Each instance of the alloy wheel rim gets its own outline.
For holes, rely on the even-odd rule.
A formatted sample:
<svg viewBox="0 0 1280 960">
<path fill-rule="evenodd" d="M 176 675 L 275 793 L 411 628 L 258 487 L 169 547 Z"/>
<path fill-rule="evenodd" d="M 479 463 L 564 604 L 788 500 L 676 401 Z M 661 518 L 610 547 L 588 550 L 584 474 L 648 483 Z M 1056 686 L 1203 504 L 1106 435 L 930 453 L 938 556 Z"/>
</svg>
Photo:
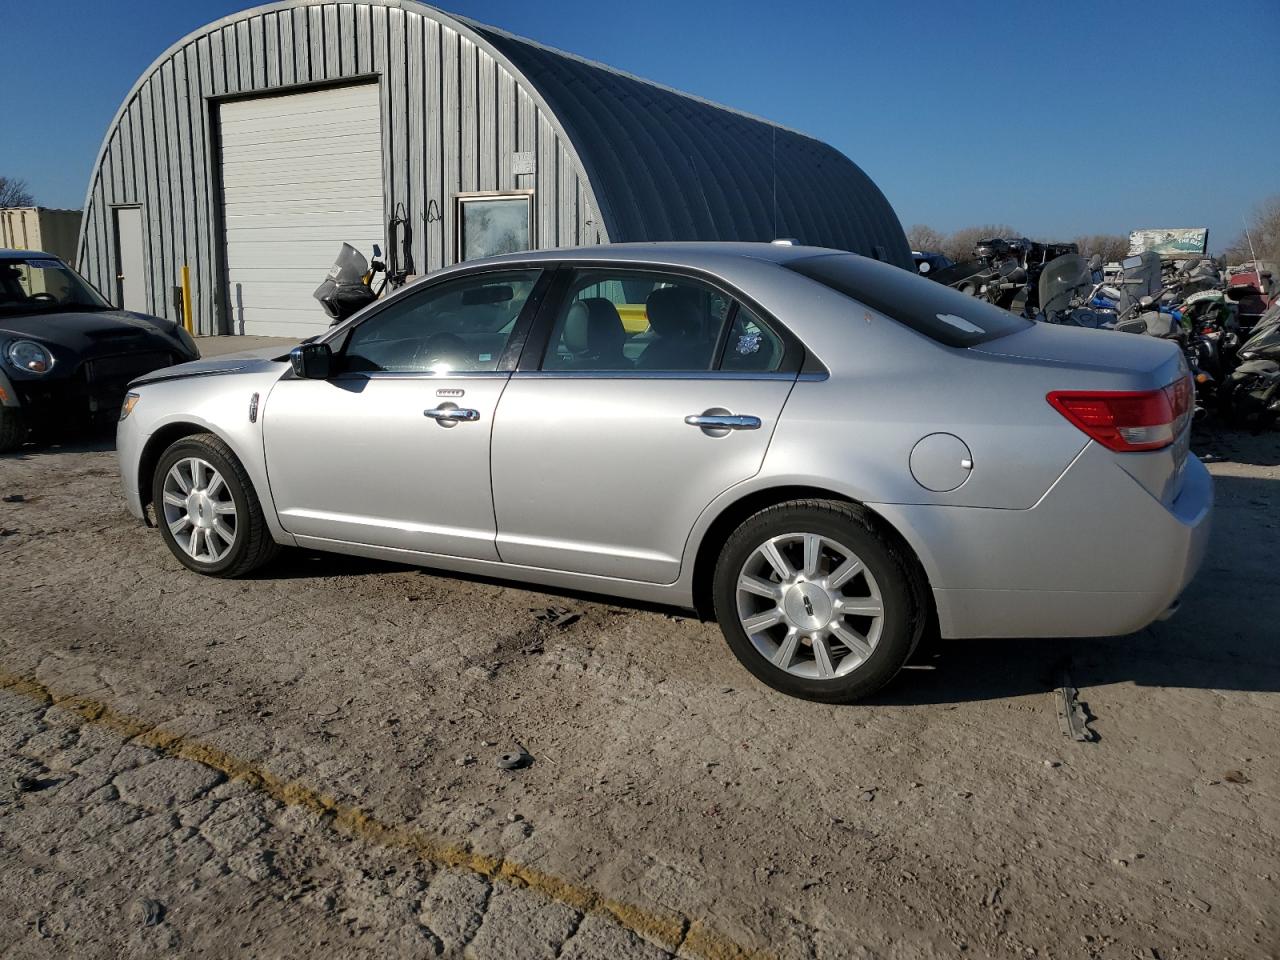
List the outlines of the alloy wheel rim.
<svg viewBox="0 0 1280 960">
<path fill-rule="evenodd" d="M 842 678 L 866 663 L 878 644 L 883 630 L 884 612 L 880 589 L 869 569 L 853 551 L 835 539 L 814 533 L 791 533 L 771 538 L 756 548 L 748 557 L 739 574 L 736 586 L 736 603 L 740 624 L 757 652 L 777 668 L 803 679 L 824 681 Z"/>
<path fill-rule="evenodd" d="M 178 546 L 191 558 L 201 563 L 215 563 L 225 558 L 234 545 L 238 534 L 237 510 L 230 489 L 219 471 L 210 463 L 196 456 L 176 461 L 166 475 L 162 491 L 164 520 Z"/>
</svg>

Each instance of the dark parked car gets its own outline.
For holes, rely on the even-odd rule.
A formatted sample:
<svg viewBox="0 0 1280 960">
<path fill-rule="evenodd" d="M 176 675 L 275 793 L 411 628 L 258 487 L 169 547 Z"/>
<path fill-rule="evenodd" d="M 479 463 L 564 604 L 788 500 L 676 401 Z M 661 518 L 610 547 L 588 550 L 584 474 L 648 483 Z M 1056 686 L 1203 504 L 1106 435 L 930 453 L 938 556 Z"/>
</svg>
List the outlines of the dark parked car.
<svg viewBox="0 0 1280 960">
<path fill-rule="evenodd" d="M 953 265 L 954 261 L 941 253 L 929 251 L 911 251 L 918 272 L 931 277 L 939 271 Z"/>
<path fill-rule="evenodd" d="M 198 359 L 199 352 L 192 338 L 182 327 L 163 319 L 113 308 L 96 290 L 59 258 L 42 252 L 0 249 L 0 452 L 18 447 L 30 433 L 117 419 L 129 380 L 162 367 Z"/>
</svg>

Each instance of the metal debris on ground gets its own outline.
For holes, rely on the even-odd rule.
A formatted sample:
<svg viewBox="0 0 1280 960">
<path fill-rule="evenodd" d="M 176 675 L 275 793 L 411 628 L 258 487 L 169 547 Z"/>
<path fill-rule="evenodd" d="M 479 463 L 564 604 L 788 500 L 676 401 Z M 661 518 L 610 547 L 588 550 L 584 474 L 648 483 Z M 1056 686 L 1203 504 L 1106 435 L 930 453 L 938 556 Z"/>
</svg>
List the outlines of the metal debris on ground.
<svg viewBox="0 0 1280 960">
<path fill-rule="evenodd" d="M 1087 725 L 1091 718 L 1085 706 L 1078 698 L 1078 689 L 1072 684 L 1069 674 L 1064 671 L 1062 683 L 1055 691 L 1059 723 L 1064 736 L 1079 742 L 1092 742 L 1097 740 L 1097 733 Z"/>
<path fill-rule="evenodd" d="M 25 497 L 21 494 L 10 494 L 12 495 L 7 495 L 2 498 L 4 503 L 20 503 L 25 502 Z"/>
<path fill-rule="evenodd" d="M 550 626 L 561 628 L 566 627 L 580 619 L 581 613 L 565 607 L 552 606 L 536 611 L 534 619 Z"/>
<path fill-rule="evenodd" d="M 504 754 L 497 758 L 497 766 L 502 769 L 507 770 L 516 770 L 528 766 L 532 761 L 532 757 L 526 752 L 520 749 L 520 751 Z"/>
<path fill-rule="evenodd" d="M 157 925 L 164 916 L 165 908 L 160 902 L 147 898 L 138 898 L 131 903 L 130 910 L 131 918 L 142 926 L 149 927 Z"/>
</svg>

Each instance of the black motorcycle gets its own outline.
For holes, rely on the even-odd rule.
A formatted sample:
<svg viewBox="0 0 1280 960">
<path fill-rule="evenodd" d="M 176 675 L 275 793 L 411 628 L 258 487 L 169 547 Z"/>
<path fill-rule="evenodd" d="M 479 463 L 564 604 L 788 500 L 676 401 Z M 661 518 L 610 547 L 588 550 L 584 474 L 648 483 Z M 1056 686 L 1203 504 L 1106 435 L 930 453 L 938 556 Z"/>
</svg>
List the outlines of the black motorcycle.
<svg viewBox="0 0 1280 960">
<path fill-rule="evenodd" d="M 1238 355 L 1239 363 L 1222 384 L 1220 400 L 1223 410 L 1234 419 L 1251 423 L 1257 432 L 1272 425 L 1280 415 L 1280 302 L 1267 310 L 1254 326 L 1250 336 L 1239 348 Z"/>
<path fill-rule="evenodd" d="M 388 272 L 382 260 L 380 247 L 375 244 L 373 248 L 374 258 L 372 262 L 350 244 L 344 243 L 338 256 L 323 282 L 313 293 L 330 318 L 330 326 L 335 326 L 376 300 L 381 296 L 388 283 Z M 375 278 L 380 276 L 381 280 L 375 284 Z"/>
</svg>

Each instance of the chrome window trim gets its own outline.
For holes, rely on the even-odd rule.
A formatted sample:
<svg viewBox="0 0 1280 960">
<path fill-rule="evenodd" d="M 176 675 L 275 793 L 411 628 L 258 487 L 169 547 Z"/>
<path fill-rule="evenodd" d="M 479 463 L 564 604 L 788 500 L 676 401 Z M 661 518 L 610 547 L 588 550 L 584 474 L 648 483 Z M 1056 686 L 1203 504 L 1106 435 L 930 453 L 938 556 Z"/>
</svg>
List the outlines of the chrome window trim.
<svg viewBox="0 0 1280 960">
<path fill-rule="evenodd" d="M 363 380 L 425 380 L 436 381 L 452 379 L 492 379 L 507 378 L 511 376 L 511 371 L 494 370 L 496 371 L 448 371 L 444 372 L 422 371 L 354 371 L 344 372 L 330 378 L 330 382 Z"/>
<path fill-rule="evenodd" d="M 817 376 L 810 374 L 798 375 L 793 372 L 744 372 L 707 370 L 685 371 L 651 371 L 638 369 L 613 371 L 565 370 L 543 371 L 517 371 L 511 375 L 513 379 L 633 380 L 739 380 L 794 381 L 798 379 L 826 379 L 825 375 Z"/>
</svg>

